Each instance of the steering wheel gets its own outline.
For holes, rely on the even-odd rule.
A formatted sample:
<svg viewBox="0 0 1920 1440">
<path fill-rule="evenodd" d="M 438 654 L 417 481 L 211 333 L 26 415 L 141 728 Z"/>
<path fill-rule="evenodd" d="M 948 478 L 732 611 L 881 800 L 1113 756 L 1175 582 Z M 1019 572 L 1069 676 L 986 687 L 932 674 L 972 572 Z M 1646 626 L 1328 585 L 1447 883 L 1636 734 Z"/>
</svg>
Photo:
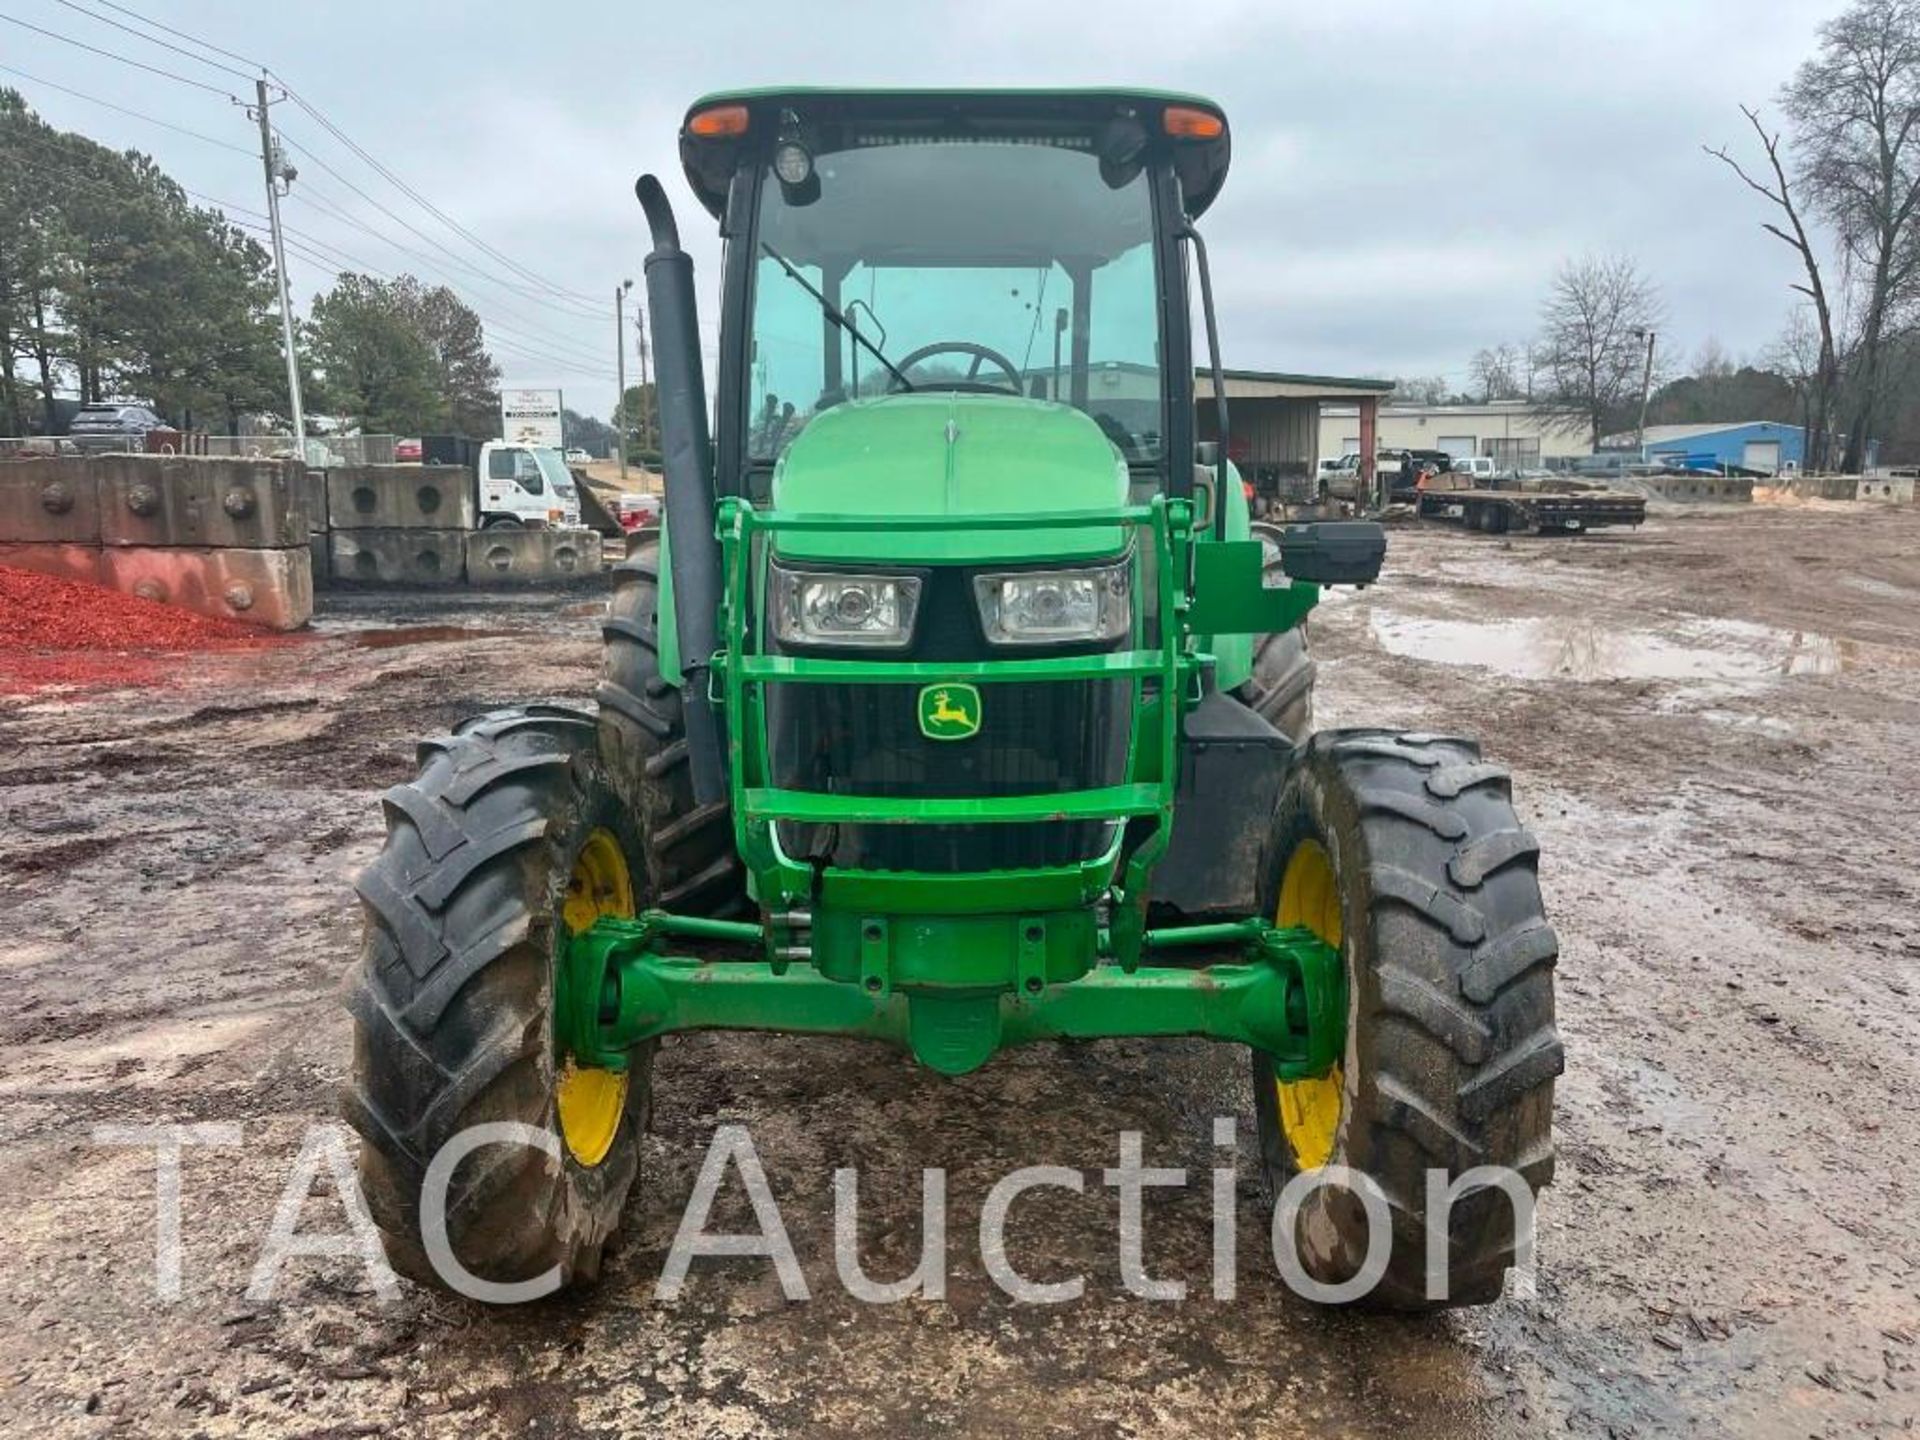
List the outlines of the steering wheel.
<svg viewBox="0 0 1920 1440">
<path fill-rule="evenodd" d="M 945 353 L 954 353 L 972 356 L 972 362 L 963 380 L 944 382 L 936 387 L 995 394 L 1010 392 L 1018 396 L 1025 393 L 1018 369 L 1010 359 L 991 347 L 968 341 L 943 341 L 922 346 L 896 362 L 896 368 L 903 374 L 909 372 L 913 366 L 933 356 Z M 1005 389 L 998 384 L 985 382 L 976 379 L 983 362 L 990 362 L 1004 372 L 1008 380 Z M 899 380 L 894 380 L 892 388 L 899 389 Z"/>
</svg>

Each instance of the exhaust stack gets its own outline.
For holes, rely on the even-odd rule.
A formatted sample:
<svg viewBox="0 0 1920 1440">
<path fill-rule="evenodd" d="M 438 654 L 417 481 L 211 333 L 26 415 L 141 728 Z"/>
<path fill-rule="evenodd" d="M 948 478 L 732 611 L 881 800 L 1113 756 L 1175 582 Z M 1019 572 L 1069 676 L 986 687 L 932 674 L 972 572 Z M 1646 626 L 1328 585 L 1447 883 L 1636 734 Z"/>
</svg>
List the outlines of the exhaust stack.
<svg viewBox="0 0 1920 1440">
<path fill-rule="evenodd" d="M 704 807 L 727 799 L 727 779 L 718 717 L 710 698 L 711 659 L 717 648 L 717 616 L 722 592 L 721 553 L 715 530 L 716 491 L 691 258 L 680 248 L 673 209 L 657 177 L 645 174 L 634 187 L 650 226 L 653 248 L 644 263 L 663 459 L 664 519 L 670 557 L 676 627 L 684 683 L 683 700 L 692 787 L 696 804 Z"/>
</svg>

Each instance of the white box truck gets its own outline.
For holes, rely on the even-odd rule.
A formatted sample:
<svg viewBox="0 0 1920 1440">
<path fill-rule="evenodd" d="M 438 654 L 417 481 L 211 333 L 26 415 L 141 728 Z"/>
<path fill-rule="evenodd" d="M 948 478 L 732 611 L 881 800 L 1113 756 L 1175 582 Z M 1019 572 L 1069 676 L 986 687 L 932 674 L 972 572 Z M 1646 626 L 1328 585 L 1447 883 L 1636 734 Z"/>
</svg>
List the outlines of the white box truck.
<svg viewBox="0 0 1920 1440">
<path fill-rule="evenodd" d="M 520 443 L 510 439 L 483 444 L 477 463 L 480 527 L 576 529 L 581 525 L 580 499 L 574 481 L 559 448 Z"/>
</svg>

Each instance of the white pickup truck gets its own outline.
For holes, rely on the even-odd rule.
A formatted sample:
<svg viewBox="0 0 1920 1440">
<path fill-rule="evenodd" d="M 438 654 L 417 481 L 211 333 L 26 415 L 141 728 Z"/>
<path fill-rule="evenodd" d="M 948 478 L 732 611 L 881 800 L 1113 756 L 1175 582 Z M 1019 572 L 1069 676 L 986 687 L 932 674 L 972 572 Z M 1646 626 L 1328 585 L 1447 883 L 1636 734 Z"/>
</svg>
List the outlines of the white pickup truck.
<svg viewBox="0 0 1920 1440">
<path fill-rule="evenodd" d="M 492 441 L 483 445 L 478 464 L 479 504 L 481 528 L 578 528 L 581 524 L 580 501 L 574 482 L 559 450 L 504 441 Z"/>
</svg>

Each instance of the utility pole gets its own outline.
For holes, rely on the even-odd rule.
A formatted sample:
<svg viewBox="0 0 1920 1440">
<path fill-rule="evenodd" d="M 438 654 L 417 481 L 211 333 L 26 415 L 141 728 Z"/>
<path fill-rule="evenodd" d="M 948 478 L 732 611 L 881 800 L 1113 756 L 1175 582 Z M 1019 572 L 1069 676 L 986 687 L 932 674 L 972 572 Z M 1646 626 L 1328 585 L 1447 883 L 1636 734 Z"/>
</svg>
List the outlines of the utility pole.
<svg viewBox="0 0 1920 1440">
<path fill-rule="evenodd" d="M 620 477 L 623 489 L 627 480 L 627 438 L 624 420 L 625 384 L 624 321 L 624 301 L 634 282 L 629 278 L 614 288 L 614 305 L 616 324 L 616 352 L 618 395 L 615 408 L 615 425 Z"/>
<path fill-rule="evenodd" d="M 292 309 L 279 206 L 280 185 L 283 181 L 290 185 L 296 174 L 295 169 L 284 162 L 272 132 L 269 116 L 268 84 L 264 77 L 256 82 L 257 105 L 256 112 L 260 133 L 274 264 L 277 277 L 288 383 L 296 452 L 302 464 L 306 463 L 306 436 L 301 385 L 295 346 Z"/>
<path fill-rule="evenodd" d="M 1646 344 L 1638 424 L 1636 435 L 1636 447 L 1640 461 L 1646 461 L 1645 438 L 1650 391 L 1651 368 L 1654 352 L 1655 332 L 1650 328 L 1644 331 Z"/>
</svg>

